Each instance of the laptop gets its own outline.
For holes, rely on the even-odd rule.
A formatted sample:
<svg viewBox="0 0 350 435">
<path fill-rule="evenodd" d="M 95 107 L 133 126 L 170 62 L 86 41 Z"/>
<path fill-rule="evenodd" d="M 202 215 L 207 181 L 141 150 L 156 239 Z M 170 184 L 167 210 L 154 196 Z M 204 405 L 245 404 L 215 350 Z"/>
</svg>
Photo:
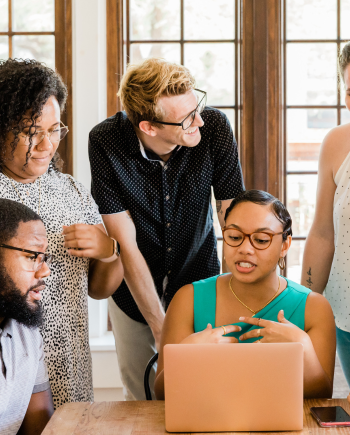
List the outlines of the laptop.
<svg viewBox="0 0 350 435">
<path fill-rule="evenodd" d="M 301 430 L 303 426 L 303 346 L 299 343 L 257 344 L 189 344 L 165 345 L 164 350 L 165 421 L 166 431 L 171 432 L 268 431 L 278 431 Z"/>
</svg>

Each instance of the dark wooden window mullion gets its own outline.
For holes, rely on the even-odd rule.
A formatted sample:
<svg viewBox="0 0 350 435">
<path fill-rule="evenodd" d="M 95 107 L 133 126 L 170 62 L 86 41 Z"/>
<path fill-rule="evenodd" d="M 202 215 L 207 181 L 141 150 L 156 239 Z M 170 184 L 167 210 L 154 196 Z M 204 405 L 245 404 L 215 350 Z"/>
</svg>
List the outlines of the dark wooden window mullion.
<svg viewBox="0 0 350 435">
<path fill-rule="evenodd" d="M 12 0 L 8 0 L 8 22 L 9 40 L 8 39 L 9 47 L 9 57 L 12 58 L 13 54 L 12 32 Z"/>
<path fill-rule="evenodd" d="M 237 143 L 240 143 L 239 138 L 239 131 L 240 133 L 239 124 L 239 114 L 238 105 L 240 88 L 239 83 L 239 46 L 238 42 L 239 38 L 239 15 L 238 0 L 235 0 L 235 41 L 234 39 L 235 53 L 234 59 L 235 63 L 234 70 L 235 77 L 234 75 L 235 89 L 235 96 L 234 107 L 235 105 L 234 120 L 235 124 L 234 126 L 235 130 L 234 132 Z"/>
<path fill-rule="evenodd" d="M 126 62 L 129 63 L 130 63 L 130 0 L 126 0 Z"/>
<path fill-rule="evenodd" d="M 340 0 L 337 0 L 337 54 L 338 56 L 340 52 L 341 36 L 341 31 L 340 10 Z M 338 104 L 337 111 L 337 124 L 340 125 L 341 123 L 341 96 L 340 89 L 338 85 L 338 80 L 336 81 L 337 89 L 337 106 Z"/>
<path fill-rule="evenodd" d="M 180 61 L 183 66 L 184 64 L 184 48 L 185 50 L 184 43 L 184 0 L 180 0 Z"/>
</svg>

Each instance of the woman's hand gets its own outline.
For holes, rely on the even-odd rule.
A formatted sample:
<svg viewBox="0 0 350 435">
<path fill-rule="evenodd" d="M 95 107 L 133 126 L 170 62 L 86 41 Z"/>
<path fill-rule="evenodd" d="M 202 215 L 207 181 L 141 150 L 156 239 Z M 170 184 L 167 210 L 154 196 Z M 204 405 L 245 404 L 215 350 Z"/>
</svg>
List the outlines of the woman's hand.
<svg viewBox="0 0 350 435">
<path fill-rule="evenodd" d="M 225 343 L 238 343 L 238 339 L 234 337 L 227 337 L 224 335 L 233 332 L 241 331 L 241 327 L 234 325 L 221 326 L 213 329 L 211 324 L 208 324 L 206 329 L 197 333 L 192 334 L 184 339 L 180 344 L 194 344 Z"/>
<path fill-rule="evenodd" d="M 258 326 L 259 328 L 250 331 L 242 335 L 239 340 L 243 341 L 252 338 L 263 337 L 257 342 L 264 343 L 277 343 L 296 342 L 305 343 L 310 341 L 308 334 L 292 323 L 285 319 L 283 310 L 280 310 L 278 314 L 278 322 L 275 322 L 257 318 L 241 317 L 239 320 L 245 323 Z"/>
<path fill-rule="evenodd" d="M 69 226 L 63 226 L 63 233 L 65 240 L 64 245 L 70 255 L 81 257 L 85 257 L 97 259 L 102 259 L 107 258 L 113 255 L 113 240 L 103 231 L 95 225 L 81 224 L 76 224 Z"/>
</svg>

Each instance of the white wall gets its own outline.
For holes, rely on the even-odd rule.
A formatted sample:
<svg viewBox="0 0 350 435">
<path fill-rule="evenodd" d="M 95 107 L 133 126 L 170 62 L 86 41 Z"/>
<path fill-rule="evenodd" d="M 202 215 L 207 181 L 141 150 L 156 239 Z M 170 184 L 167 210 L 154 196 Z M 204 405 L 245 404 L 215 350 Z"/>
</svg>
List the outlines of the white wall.
<svg viewBox="0 0 350 435">
<path fill-rule="evenodd" d="M 88 157 L 88 136 L 90 129 L 106 118 L 106 0 L 73 0 L 73 118 L 74 149 L 73 153 L 74 165 L 74 177 L 83 183 L 90 190 L 90 167 Z"/>
<path fill-rule="evenodd" d="M 88 155 L 88 133 L 97 124 L 106 118 L 106 0 L 73 0 L 73 116 L 73 141 L 74 177 L 81 182 L 90 190 L 91 177 Z M 101 391 L 106 395 L 106 390 L 113 391 L 114 397 L 122 397 L 121 390 L 122 386 L 119 375 L 114 344 L 113 334 L 107 332 L 107 300 L 97 301 L 89 298 L 89 315 L 90 341 L 93 363 L 93 376 L 95 392 L 98 400 L 102 400 Z"/>
</svg>

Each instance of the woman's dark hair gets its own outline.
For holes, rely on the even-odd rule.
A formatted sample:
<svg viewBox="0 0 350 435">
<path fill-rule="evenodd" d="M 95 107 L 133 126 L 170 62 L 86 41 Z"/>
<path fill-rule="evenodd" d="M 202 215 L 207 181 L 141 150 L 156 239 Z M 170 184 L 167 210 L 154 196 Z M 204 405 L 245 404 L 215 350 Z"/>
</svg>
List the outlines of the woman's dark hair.
<svg viewBox="0 0 350 435">
<path fill-rule="evenodd" d="M 62 112 L 64 109 L 67 97 L 67 89 L 59 74 L 38 61 L 30 59 L 9 59 L 5 61 L 0 60 L 0 170 L 3 166 L 6 151 L 5 142 L 11 130 L 14 135 L 14 139 L 11 144 L 13 154 L 19 141 L 18 135 L 22 131 L 24 127 L 28 127 L 31 133 L 30 138 L 30 143 L 27 154 L 26 165 L 28 160 L 32 146 L 32 135 L 36 132 L 34 126 L 36 121 L 41 115 L 43 107 L 52 95 L 56 98 Z M 56 152 L 51 162 L 50 167 L 57 170 L 61 169 L 62 163 L 58 153 Z M 22 118 L 29 110 L 31 114 L 31 123 L 24 125 Z"/>
<path fill-rule="evenodd" d="M 292 235 L 292 219 L 288 211 L 284 205 L 276 198 L 270 194 L 264 191 L 258 190 L 248 190 L 242 192 L 234 199 L 232 201 L 229 207 L 227 208 L 225 216 L 225 223 L 230 213 L 234 207 L 243 202 L 251 202 L 260 205 L 270 205 L 272 211 L 278 220 L 282 223 L 284 232 L 283 236 L 283 240 L 286 240 L 288 235 Z"/>
<path fill-rule="evenodd" d="M 28 207 L 18 202 L 8 199 L 0 198 L 0 244 L 4 244 L 11 239 L 16 236 L 18 227 L 21 221 L 25 223 L 31 221 L 42 220 L 39 215 Z"/>
<path fill-rule="evenodd" d="M 338 60 L 338 69 L 339 75 L 342 81 L 344 82 L 344 76 L 345 70 L 350 63 L 350 42 L 349 42 L 344 45 L 344 46 L 339 55 Z"/>
</svg>

